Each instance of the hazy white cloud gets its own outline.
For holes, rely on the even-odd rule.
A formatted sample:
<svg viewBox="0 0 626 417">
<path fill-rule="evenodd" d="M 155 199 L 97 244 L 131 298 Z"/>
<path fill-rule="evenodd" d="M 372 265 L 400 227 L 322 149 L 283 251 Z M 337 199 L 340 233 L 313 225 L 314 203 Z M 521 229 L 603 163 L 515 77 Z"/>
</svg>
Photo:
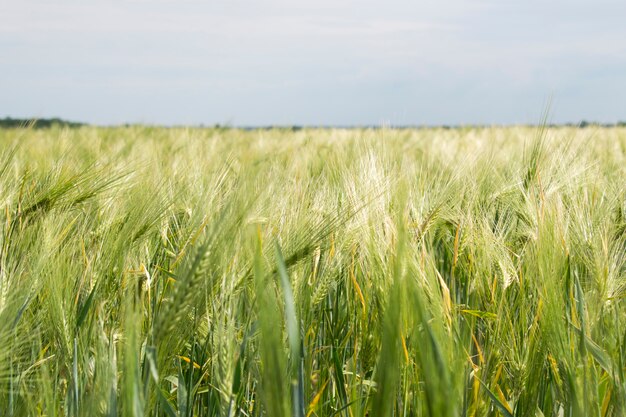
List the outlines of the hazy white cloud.
<svg viewBox="0 0 626 417">
<path fill-rule="evenodd" d="M 283 0 L 235 1 L 134 1 L 22 0 L 0 4 L 0 116 L 59 116 L 102 123 L 133 121 L 173 123 L 208 123 L 229 121 L 242 124 L 298 123 L 377 123 L 383 119 L 396 123 L 499 123 L 536 121 L 548 97 L 554 96 L 556 120 L 596 119 L 610 121 L 626 118 L 619 100 L 626 95 L 626 32 L 622 20 L 626 13 L 626 3 L 619 1 L 541 1 L 393 0 L 387 2 L 368 0 L 297 2 Z"/>
</svg>

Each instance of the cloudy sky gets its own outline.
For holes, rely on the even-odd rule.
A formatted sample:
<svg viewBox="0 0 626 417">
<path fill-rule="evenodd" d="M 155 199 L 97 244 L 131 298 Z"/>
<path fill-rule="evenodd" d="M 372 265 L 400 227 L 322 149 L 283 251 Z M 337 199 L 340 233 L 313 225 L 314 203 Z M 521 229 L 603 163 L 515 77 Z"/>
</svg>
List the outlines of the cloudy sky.
<svg viewBox="0 0 626 417">
<path fill-rule="evenodd" d="M 58 117 L 101 124 L 123 123 L 268 125 L 273 124 L 338 125 L 371 124 L 498 124 L 539 122 L 549 102 L 552 122 L 591 120 L 610 122 L 626 119 L 626 5 L 625 0 L 384 0 L 291 0 L 191 0 L 161 1 L 8 0 L 0 2 L 0 117 Z"/>
</svg>

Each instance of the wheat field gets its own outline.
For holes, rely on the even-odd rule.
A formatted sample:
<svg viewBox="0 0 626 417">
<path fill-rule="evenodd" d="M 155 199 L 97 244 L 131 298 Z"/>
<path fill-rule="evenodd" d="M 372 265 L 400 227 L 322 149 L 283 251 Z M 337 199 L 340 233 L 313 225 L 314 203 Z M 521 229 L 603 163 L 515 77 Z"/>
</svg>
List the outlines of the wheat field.
<svg viewBox="0 0 626 417">
<path fill-rule="evenodd" d="M 299 417 L 474 416 L 626 416 L 626 128 L 588 127 L 584 129 L 531 127 L 432 129 L 280 129 L 260 130 L 136 127 L 43 129 L 0 129 L 0 416 L 238 416 Z"/>
</svg>

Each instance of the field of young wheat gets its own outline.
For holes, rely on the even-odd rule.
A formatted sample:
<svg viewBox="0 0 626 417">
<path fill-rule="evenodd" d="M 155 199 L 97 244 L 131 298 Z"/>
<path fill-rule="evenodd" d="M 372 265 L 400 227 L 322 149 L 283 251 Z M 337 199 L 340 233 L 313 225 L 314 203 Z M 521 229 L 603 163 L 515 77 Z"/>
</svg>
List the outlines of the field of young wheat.
<svg viewBox="0 0 626 417">
<path fill-rule="evenodd" d="M 393 130 L 274 130 L 54 127 L 47 129 L 0 129 L 0 416 L 328 416 L 351 417 L 422 416 L 624 416 L 626 410 L 626 128 L 516 128 Z"/>
</svg>

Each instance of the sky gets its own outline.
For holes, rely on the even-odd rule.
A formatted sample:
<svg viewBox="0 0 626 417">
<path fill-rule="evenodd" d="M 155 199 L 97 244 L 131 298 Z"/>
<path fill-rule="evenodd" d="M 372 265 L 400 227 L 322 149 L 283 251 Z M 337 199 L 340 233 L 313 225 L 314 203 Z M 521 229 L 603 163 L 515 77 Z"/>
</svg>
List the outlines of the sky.
<svg viewBox="0 0 626 417">
<path fill-rule="evenodd" d="M 488 1 L 460 0 L 289 0 L 136 0 L 132 1 L 72 0 L 0 0 L 0 117 L 54 117 L 105 125 L 122 123 L 232 125 L 429 125 L 538 123 L 547 110 L 552 123 L 587 121 L 614 122 L 626 119 L 626 0 L 500 0 Z"/>
</svg>

